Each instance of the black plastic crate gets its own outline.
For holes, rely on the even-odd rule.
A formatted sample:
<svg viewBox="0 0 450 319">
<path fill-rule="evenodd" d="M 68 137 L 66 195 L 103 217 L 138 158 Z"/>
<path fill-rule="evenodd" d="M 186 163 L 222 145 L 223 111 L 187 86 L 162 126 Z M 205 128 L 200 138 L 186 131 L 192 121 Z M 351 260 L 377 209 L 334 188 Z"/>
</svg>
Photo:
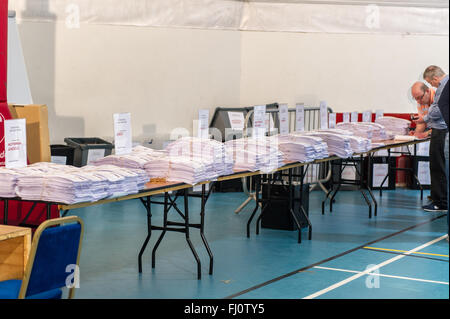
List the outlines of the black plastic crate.
<svg viewBox="0 0 450 319">
<path fill-rule="evenodd" d="M 55 163 L 58 163 L 66 165 L 73 165 L 74 161 L 74 155 L 75 149 L 73 146 L 58 144 L 50 146 L 51 150 L 51 161 Z"/>
<path fill-rule="evenodd" d="M 94 137 L 90 137 L 86 138 L 65 138 L 64 140 L 69 146 L 73 146 L 75 148 L 74 153 L 74 166 L 81 167 L 89 164 L 92 160 L 110 155 L 114 146 L 113 144 L 102 139 Z"/>
</svg>

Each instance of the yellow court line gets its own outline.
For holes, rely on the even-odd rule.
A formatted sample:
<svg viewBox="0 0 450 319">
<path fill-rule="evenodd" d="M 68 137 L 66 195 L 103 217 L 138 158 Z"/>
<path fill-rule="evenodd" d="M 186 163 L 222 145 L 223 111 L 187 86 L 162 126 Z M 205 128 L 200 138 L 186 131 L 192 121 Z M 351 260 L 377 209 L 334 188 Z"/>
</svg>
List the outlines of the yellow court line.
<svg viewBox="0 0 450 319">
<path fill-rule="evenodd" d="M 379 250 L 390 251 L 397 252 L 401 252 L 405 253 L 409 251 L 399 250 L 391 249 L 381 248 L 371 247 L 365 246 L 367 247 L 362 247 L 366 249 Z M 435 254 L 431 253 L 417 252 L 413 252 L 413 254 L 431 255 L 434 256 L 447 257 L 448 259 L 449 255 Z"/>
</svg>

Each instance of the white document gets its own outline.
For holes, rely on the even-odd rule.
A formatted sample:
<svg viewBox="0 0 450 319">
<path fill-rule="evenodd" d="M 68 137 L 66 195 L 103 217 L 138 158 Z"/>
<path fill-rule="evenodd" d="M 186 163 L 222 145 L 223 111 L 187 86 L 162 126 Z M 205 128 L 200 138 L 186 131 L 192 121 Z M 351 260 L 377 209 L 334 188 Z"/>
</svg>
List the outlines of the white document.
<svg viewBox="0 0 450 319">
<path fill-rule="evenodd" d="M 302 131 L 304 131 L 304 104 L 302 103 L 300 103 L 296 105 L 296 130 L 297 132 Z"/>
<path fill-rule="evenodd" d="M 85 164 L 89 165 L 93 162 L 101 158 L 105 157 L 105 149 L 90 149 L 88 150 L 87 163 Z"/>
<path fill-rule="evenodd" d="M 113 113 L 115 139 L 114 140 L 115 154 L 118 155 L 129 154 L 132 150 L 132 142 L 131 119 L 131 113 Z"/>
<path fill-rule="evenodd" d="M 351 122 L 358 122 L 358 112 L 351 112 Z"/>
<path fill-rule="evenodd" d="M 373 167 L 373 175 L 372 181 L 373 179 L 372 187 L 380 187 L 382 182 L 388 173 L 388 164 L 375 164 L 374 162 Z M 389 184 L 389 176 L 388 176 L 385 181 L 383 185 L 383 187 L 387 187 Z"/>
<path fill-rule="evenodd" d="M 259 106 L 255 106 L 254 108 L 253 123 L 253 132 L 252 137 L 256 139 L 264 137 L 266 132 L 266 107 L 265 105 L 261 105 Z"/>
<path fill-rule="evenodd" d="M 350 122 L 350 113 L 348 112 L 344 112 L 343 115 L 343 122 L 346 123 Z"/>
<path fill-rule="evenodd" d="M 429 156 L 429 149 L 430 143 L 428 140 L 427 142 L 419 143 L 417 144 L 416 153 L 417 156 Z"/>
<path fill-rule="evenodd" d="M 243 130 L 244 128 L 244 123 L 245 119 L 244 118 L 244 114 L 241 112 L 228 112 L 228 115 L 232 131 L 233 130 Z"/>
<path fill-rule="evenodd" d="M 320 104 L 320 129 L 327 129 L 328 127 L 328 114 L 327 105 L 326 101 L 321 101 Z"/>
<path fill-rule="evenodd" d="M 363 115 L 362 121 L 365 122 L 372 122 L 372 112 L 370 111 L 365 111 L 364 110 Z"/>
<path fill-rule="evenodd" d="M 5 168 L 18 168 L 27 166 L 27 150 L 26 127 L 26 119 L 16 119 L 12 120 L 4 120 L 5 152 Z"/>
<path fill-rule="evenodd" d="M 281 135 L 285 135 L 289 134 L 289 120 L 288 105 L 286 104 L 280 104 L 279 107 L 279 117 L 280 133 Z"/>
<path fill-rule="evenodd" d="M 383 117 L 384 115 L 384 111 L 381 109 L 377 110 L 376 111 L 376 115 L 375 120 L 379 118 L 379 117 Z"/>
<path fill-rule="evenodd" d="M 356 171 L 355 167 L 351 166 L 346 166 L 343 170 L 341 176 L 342 179 L 349 180 L 356 180 Z"/>
<path fill-rule="evenodd" d="M 266 113 L 265 116 L 265 121 L 266 133 L 267 131 L 272 132 L 275 128 L 275 124 L 273 119 L 273 115 L 270 113 Z"/>
<path fill-rule="evenodd" d="M 329 116 L 329 122 L 328 124 L 329 128 L 336 128 L 336 113 L 330 113 Z"/>
<path fill-rule="evenodd" d="M 429 161 L 419 161 L 418 164 L 418 171 L 417 176 L 421 185 L 430 185 L 431 183 L 430 170 L 429 165 Z"/>
<path fill-rule="evenodd" d="M 209 110 L 207 109 L 200 109 L 198 113 L 199 118 L 198 119 L 198 136 L 199 138 L 208 139 L 209 137 Z"/>
</svg>

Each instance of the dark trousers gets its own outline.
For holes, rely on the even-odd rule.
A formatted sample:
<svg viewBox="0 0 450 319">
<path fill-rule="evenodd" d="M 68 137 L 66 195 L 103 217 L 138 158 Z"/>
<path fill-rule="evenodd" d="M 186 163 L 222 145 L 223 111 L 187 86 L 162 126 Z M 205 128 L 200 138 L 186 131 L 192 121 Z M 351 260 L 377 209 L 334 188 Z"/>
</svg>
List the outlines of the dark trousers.
<svg viewBox="0 0 450 319">
<path fill-rule="evenodd" d="M 431 193 L 430 195 L 433 203 L 441 208 L 447 208 L 447 183 L 446 176 L 445 155 L 444 151 L 445 147 L 445 139 L 447 130 L 432 129 L 429 152 L 430 169 L 431 185 Z"/>
</svg>

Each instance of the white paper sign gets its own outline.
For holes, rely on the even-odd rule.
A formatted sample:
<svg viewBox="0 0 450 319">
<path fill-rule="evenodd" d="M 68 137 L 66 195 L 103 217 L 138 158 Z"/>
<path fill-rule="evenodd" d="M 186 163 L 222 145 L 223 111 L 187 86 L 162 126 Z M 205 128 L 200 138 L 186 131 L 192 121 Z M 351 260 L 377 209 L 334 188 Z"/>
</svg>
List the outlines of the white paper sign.
<svg viewBox="0 0 450 319">
<path fill-rule="evenodd" d="M 373 180 L 372 187 L 380 187 L 384 179 L 388 173 L 388 164 L 373 164 Z M 387 187 L 389 184 L 389 176 L 388 176 L 385 181 L 383 185 L 383 187 Z"/>
<path fill-rule="evenodd" d="M 430 185 L 431 183 L 430 170 L 429 165 L 429 161 L 419 161 L 418 164 L 418 171 L 417 176 L 421 185 Z"/>
<path fill-rule="evenodd" d="M 115 137 L 114 142 L 115 154 L 120 155 L 127 154 L 131 153 L 132 149 L 132 142 L 131 119 L 131 113 L 113 113 L 114 127 L 114 131 Z"/>
<path fill-rule="evenodd" d="M 273 115 L 270 113 L 266 113 L 265 116 L 265 121 L 266 133 L 267 131 L 272 132 L 275 128 L 275 124 L 273 119 Z"/>
<path fill-rule="evenodd" d="M 350 122 L 350 113 L 348 112 L 344 112 L 343 115 L 343 122 L 346 123 Z"/>
<path fill-rule="evenodd" d="M 228 115 L 230 123 L 231 129 L 236 130 L 243 130 L 244 128 L 244 123 L 245 119 L 244 118 L 244 114 L 241 112 L 228 112 Z"/>
<path fill-rule="evenodd" d="M 358 122 L 358 112 L 351 112 L 351 122 Z"/>
<path fill-rule="evenodd" d="M 5 168 L 18 168 L 27 166 L 27 151 L 26 128 L 26 119 L 15 119 L 13 120 L 5 120 L 4 125 L 5 154 Z"/>
<path fill-rule="evenodd" d="M 427 142 L 419 143 L 417 144 L 416 153 L 417 156 L 429 156 L 429 149 L 430 143 L 428 140 Z"/>
<path fill-rule="evenodd" d="M 255 106 L 254 108 L 253 123 L 253 132 L 252 137 L 255 138 L 262 138 L 265 136 L 266 130 L 266 107 L 265 105 L 261 105 L 259 106 Z"/>
<path fill-rule="evenodd" d="M 326 101 L 321 101 L 320 104 L 320 129 L 327 129 L 328 127 L 328 114 L 327 105 Z"/>
<path fill-rule="evenodd" d="M 279 107 L 279 117 L 280 133 L 281 135 L 285 135 L 289 134 L 289 120 L 288 105 L 286 104 L 280 104 Z"/>
<path fill-rule="evenodd" d="M 204 139 L 208 139 L 209 137 L 209 110 L 207 109 L 200 109 L 198 113 L 199 118 L 198 119 L 198 137 Z"/>
<path fill-rule="evenodd" d="M 302 131 L 304 131 L 304 104 L 302 103 L 298 103 L 300 104 L 296 104 L 296 130 L 297 132 Z"/>
<path fill-rule="evenodd" d="M 384 111 L 381 109 L 377 110 L 376 109 L 376 114 L 375 119 L 379 119 L 377 118 L 384 116 Z"/>
<path fill-rule="evenodd" d="M 330 113 L 329 116 L 329 125 L 328 123 L 329 128 L 335 128 L 336 126 L 336 113 Z"/>
<path fill-rule="evenodd" d="M 363 122 L 371 122 L 372 120 L 372 112 L 370 111 L 364 111 L 363 114 Z"/>
<path fill-rule="evenodd" d="M 105 149 L 89 149 L 88 151 L 87 162 L 86 164 L 88 165 L 92 163 L 92 162 L 104 157 L 105 157 Z"/>
</svg>

